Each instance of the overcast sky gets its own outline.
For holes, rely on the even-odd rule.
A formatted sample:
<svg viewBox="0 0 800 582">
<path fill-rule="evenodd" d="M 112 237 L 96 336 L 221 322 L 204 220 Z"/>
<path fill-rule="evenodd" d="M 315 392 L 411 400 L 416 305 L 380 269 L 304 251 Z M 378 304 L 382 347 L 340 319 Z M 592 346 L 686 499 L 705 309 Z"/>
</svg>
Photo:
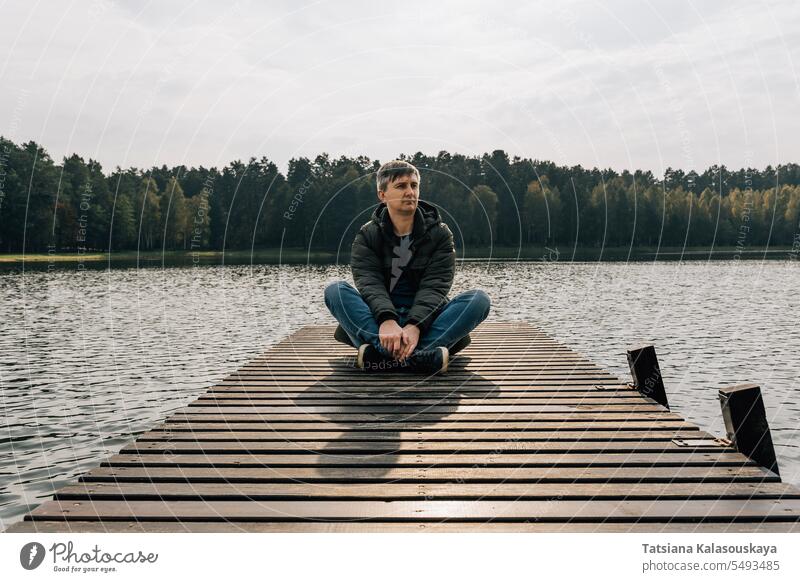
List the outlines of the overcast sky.
<svg viewBox="0 0 800 582">
<path fill-rule="evenodd" d="M 283 169 L 290 158 L 328 152 L 334 156 L 363 154 L 386 161 L 402 153 L 447 151 L 474 154 L 501 148 L 514 155 L 589 166 L 650 169 L 660 174 L 668 166 L 697 170 L 718 162 L 734 168 L 800 161 L 800 2 L 710 1 L 465 2 L 303 2 L 254 2 L 12 1 L 0 2 L 0 134 L 17 142 L 36 140 L 57 160 L 72 151 L 98 160 L 109 170 L 115 166 L 188 165 L 222 166 L 233 159 L 267 156 Z"/>
</svg>

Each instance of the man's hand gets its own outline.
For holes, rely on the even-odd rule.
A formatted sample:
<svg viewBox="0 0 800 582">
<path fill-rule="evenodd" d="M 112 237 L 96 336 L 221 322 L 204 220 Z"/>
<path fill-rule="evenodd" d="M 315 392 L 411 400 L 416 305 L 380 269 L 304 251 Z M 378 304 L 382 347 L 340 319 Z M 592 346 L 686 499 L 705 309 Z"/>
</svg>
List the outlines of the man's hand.
<svg viewBox="0 0 800 582">
<path fill-rule="evenodd" d="M 379 330 L 379 337 L 381 345 L 396 359 L 400 352 L 402 345 L 402 340 L 403 330 L 396 320 L 390 319 L 381 323 Z"/>
<path fill-rule="evenodd" d="M 415 324 L 408 324 L 402 328 L 402 347 L 398 360 L 403 360 L 411 355 L 418 343 L 420 335 L 420 330 Z"/>
</svg>

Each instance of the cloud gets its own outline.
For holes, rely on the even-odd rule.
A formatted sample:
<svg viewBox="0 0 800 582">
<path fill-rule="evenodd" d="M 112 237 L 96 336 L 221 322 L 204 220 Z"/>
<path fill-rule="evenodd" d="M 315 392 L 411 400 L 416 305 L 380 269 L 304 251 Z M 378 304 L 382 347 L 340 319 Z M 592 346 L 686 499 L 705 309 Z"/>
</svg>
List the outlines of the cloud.
<svg viewBox="0 0 800 582">
<path fill-rule="evenodd" d="M 242 0 L 233 3 L 101 2 L 81 6 L 5 3 L 0 24 L 0 84 L 0 132 L 19 141 L 35 139 L 57 157 L 73 152 L 99 159 L 106 167 L 161 164 L 220 165 L 232 159 L 265 155 L 282 165 L 298 155 L 360 153 L 382 159 L 413 151 L 479 153 L 502 147 L 512 154 L 569 164 L 662 171 L 665 167 L 702 168 L 714 163 L 761 166 L 797 160 L 799 86 L 797 72 L 800 11 L 792 2 L 633 2 L 499 3 L 494 2 L 394 3 L 355 2 L 259 3 Z"/>
</svg>

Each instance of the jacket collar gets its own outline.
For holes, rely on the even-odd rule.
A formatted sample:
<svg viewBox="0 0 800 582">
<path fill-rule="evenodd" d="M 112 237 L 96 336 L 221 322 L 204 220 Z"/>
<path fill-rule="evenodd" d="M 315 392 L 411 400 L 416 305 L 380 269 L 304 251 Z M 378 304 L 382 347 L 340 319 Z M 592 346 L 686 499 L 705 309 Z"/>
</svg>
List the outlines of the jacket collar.
<svg viewBox="0 0 800 582">
<path fill-rule="evenodd" d="M 412 240 L 417 241 L 431 228 L 439 223 L 439 213 L 437 208 L 430 203 L 423 200 L 419 200 L 415 213 L 412 231 Z M 372 217 L 372 221 L 377 223 L 380 227 L 383 234 L 388 240 L 392 240 L 395 236 L 394 232 L 386 204 L 381 202 L 374 211 Z"/>
</svg>

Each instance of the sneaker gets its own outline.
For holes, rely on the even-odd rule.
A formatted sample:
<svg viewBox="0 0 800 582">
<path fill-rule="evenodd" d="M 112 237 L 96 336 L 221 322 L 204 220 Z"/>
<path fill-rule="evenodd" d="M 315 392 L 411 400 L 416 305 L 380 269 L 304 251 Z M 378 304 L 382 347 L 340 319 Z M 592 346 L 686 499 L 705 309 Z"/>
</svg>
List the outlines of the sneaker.
<svg viewBox="0 0 800 582">
<path fill-rule="evenodd" d="M 449 353 L 450 357 L 455 355 L 462 350 L 471 344 L 471 338 L 469 334 L 468 334 L 459 340 L 453 345 L 449 349 Z"/>
<path fill-rule="evenodd" d="M 360 346 L 358 352 L 356 360 L 356 366 L 368 372 L 391 371 L 397 368 L 405 367 L 402 363 L 384 355 L 373 344 L 365 343 Z"/>
<path fill-rule="evenodd" d="M 414 371 L 422 372 L 430 374 L 443 373 L 447 372 L 449 361 L 449 352 L 447 347 L 442 346 L 433 349 L 422 351 L 418 351 L 411 355 L 408 359 Z"/>
</svg>

